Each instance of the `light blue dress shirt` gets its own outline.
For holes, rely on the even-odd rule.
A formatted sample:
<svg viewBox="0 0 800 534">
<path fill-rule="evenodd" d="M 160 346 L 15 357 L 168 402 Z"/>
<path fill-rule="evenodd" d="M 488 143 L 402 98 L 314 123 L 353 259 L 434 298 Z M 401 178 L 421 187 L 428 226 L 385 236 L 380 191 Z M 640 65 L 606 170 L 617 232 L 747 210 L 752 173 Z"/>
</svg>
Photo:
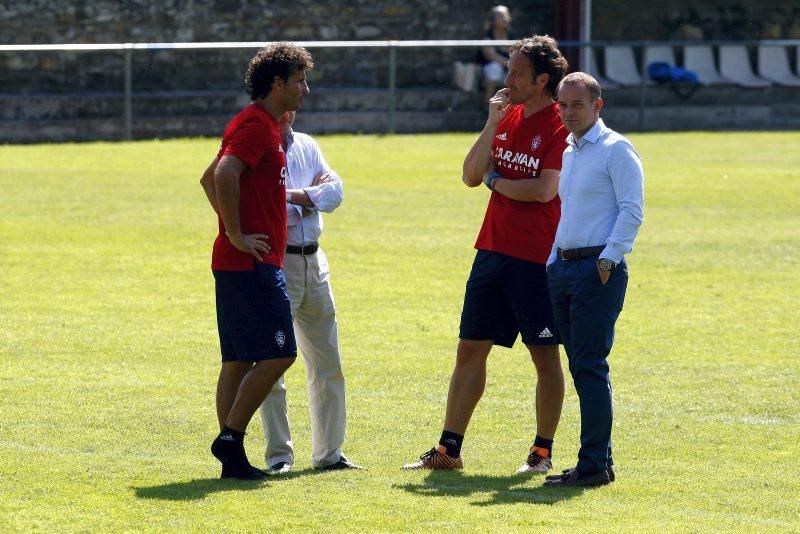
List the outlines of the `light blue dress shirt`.
<svg viewBox="0 0 800 534">
<path fill-rule="evenodd" d="M 318 241 L 323 228 L 323 220 L 320 212 L 333 212 L 343 201 L 343 181 L 331 168 L 325 159 L 319 146 L 313 138 L 306 134 L 294 132 L 290 128 L 285 137 L 288 178 L 286 184 L 287 189 L 303 189 L 315 207 L 309 208 L 287 203 L 287 244 L 297 246 L 308 244 Z M 330 171 L 333 176 L 332 181 L 316 186 L 311 185 L 315 177 Z"/>
<path fill-rule="evenodd" d="M 548 260 L 548 265 L 555 261 L 557 248 L 570 249 L 597 246 L 606 246 L 599 256 L 619 263 L 632 248 L 634 240 L 643 221 L 644 183 L 642 164 L 638 154 L 630 142 L 624 137 L 605 126 L 603 120 L 599 119 L 578 141 L 571 133 L 567 138 L 568 146 L 563 155 L 558 190 L 561 201 L 561 215 L 552 251 Z"/>
</svg>

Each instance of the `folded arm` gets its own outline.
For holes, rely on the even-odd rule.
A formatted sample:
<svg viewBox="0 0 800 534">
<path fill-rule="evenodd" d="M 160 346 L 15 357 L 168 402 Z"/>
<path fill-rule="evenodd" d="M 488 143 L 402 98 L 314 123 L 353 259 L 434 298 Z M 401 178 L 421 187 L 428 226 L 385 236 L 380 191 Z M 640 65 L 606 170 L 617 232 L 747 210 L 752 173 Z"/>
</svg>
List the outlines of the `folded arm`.
<svg viewBox="0 0 800 534">
<path fill-rule="evenodd" d="M 462 181 L 469 187 L 478 187 L 483 181 L 484 176 L 489 170 L 491 162 L 492 143 L 499 123 L 508 108 L 508 89 L 504 88 L 497 92 L 489 101 L 489 116 L 482 132 L 469 151 L 464 161 L 462 169 Z"/>
<path fill-rule="evenodd" d="M 525 202 L 538 202 L 545 203 L 550 201 L 555 198 L 558 192 L 558 183 L 560 171 L 555 169 L 543 169 L 539 177 L 535 178 L 515 180 L 500 178 L 494 182 L 494 191 L 514 200 Z"/>
<path fill-rule="evenodd" d="M 343 182 L 341 178 L 333 169 L 328 168 L 316 176 L 309 187 L 286 190 L 290 197 L 289 202 L 294 204 L 328 213 L 333 211 L 340 206 L 343 200 Z"/>
</svg>

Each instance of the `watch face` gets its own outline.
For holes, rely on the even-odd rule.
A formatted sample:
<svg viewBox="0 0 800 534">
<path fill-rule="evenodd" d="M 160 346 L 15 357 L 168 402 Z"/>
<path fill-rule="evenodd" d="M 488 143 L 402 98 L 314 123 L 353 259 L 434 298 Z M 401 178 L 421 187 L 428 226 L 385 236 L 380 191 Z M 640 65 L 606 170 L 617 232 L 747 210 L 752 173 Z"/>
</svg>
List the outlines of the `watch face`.
<svg viewBox="0 0 800 534">
<path fill-rule="evenodd" d="M 614 262 L 606 258 L 602 258 L 604 259 L 599 260 L 599 266 L 601 270 L 605 271 L 609 271 L 613 270 L 615 266 Z"/>
</svg>

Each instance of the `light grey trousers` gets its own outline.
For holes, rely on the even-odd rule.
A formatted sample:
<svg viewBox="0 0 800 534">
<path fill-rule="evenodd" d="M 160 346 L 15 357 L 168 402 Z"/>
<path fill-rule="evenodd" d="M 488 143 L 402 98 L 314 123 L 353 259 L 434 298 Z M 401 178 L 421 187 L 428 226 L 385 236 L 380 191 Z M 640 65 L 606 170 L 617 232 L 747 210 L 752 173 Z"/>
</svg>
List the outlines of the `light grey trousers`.
<svg viewBox="0 0 800 534">
<path fill-rule="evenodd" d="M 311 427 L 312 463 L 314 467 L 323 467 L 337 462 L 342 454 L 341 447 L 345 437 L 346 421 L 344 382 L 340 358 L 334 300 L 329 280 L 329 270 L 327 258 L 320 247 L 316 254 L 305 256 L 287 253 L 284 260 L 284 270 L 298 348 L 302 354 L 307 375 L 307 386 Z M 283 375 L 276 383 L 261 406 L 261 415 L 266 441 L 266 462 L 268 467 L 280 462 L 294 463 L 294 454 L 286 401 L 286 388 Z"/>
</svg>

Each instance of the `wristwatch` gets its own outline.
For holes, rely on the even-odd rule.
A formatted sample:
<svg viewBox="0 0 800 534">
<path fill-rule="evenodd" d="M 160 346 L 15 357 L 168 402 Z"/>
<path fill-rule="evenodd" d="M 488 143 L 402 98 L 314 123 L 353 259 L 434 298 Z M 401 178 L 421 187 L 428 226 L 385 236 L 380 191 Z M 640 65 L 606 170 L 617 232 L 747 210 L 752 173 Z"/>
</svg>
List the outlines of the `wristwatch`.
<svg viewBox="0 0 800 534">
<path fill-rule="evenodd" d="M 600 270 L 603 271 L 609 272 L 614 270 L 617 264 L 613 261 L 607 258 L 600 258 L 597 263 Z"/>
</svg>

